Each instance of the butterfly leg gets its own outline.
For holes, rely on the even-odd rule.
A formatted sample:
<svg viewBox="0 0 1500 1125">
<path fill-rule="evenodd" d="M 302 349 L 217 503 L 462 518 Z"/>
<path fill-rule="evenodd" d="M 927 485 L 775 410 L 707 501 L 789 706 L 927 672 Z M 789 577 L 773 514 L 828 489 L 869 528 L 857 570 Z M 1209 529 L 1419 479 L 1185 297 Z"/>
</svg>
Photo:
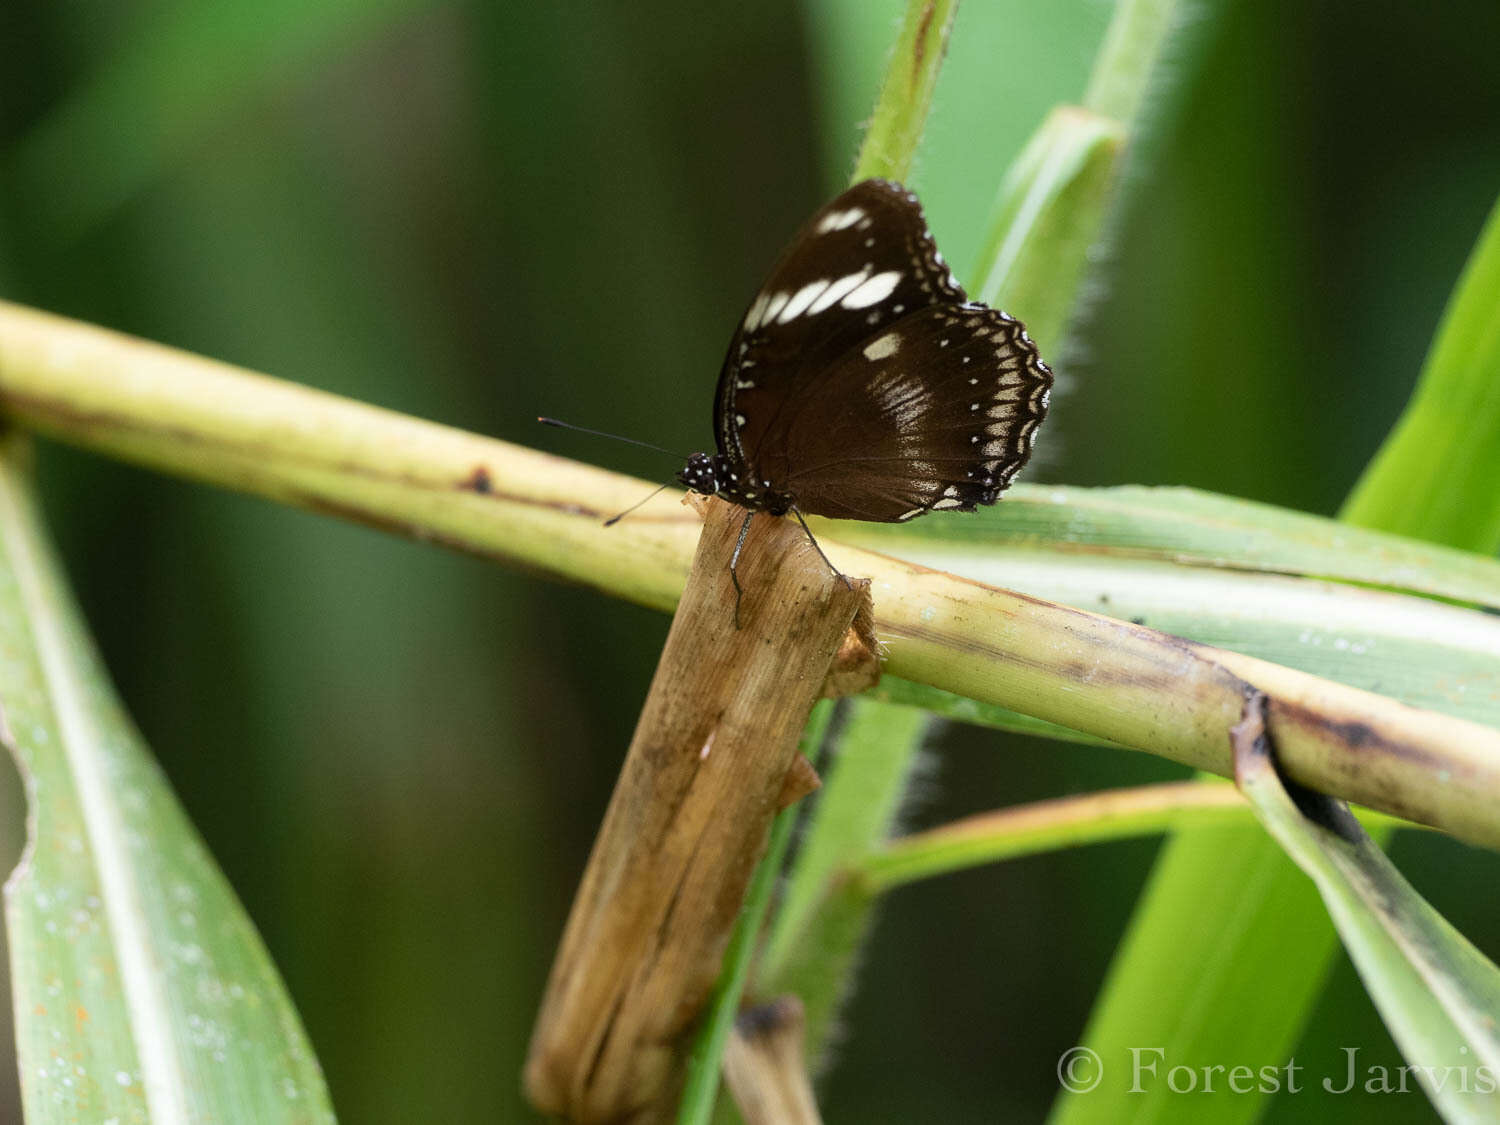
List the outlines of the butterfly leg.
<svg viewBox="0 0 1500 1125">
<path fill-rule="evenodd" d="M 741 552 L 755 513 L 752 511 L 747 513 L 741 527 L 731 560 L 729 569 L 736 596 L 734 619 L 736 631 L 740 628 L 740 621 L 739 612 L 743 591 L 737 575 L 737 566 Z"/>
<path fill-rule="evenodd" d="M 815 549 L 833 574 L 848 588 L 853 588 L 847 576 L 840 572 L 828 558 L 811 532 L 800 510 L 793 506 L 790 510 L 796 517 Z"/>
</svg>

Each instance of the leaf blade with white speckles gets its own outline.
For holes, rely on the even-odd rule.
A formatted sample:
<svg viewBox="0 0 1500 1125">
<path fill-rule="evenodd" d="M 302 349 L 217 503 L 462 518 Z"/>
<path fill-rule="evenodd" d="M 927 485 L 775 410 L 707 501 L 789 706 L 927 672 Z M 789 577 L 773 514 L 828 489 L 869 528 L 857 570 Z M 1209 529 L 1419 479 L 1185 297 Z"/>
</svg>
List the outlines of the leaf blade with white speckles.
<svg viewBox="0 0 1500 1125">
<path fill-rule="evenodd" d="M 37 518 L 13 438 L 0 454 L 0 730 L 25 778 L 29 807 L 27 852 L 5 887 L 22 1098 L 28 1121 L 186 1122 L 191 1121 L 321 1122 L 334 1120 L 320 1069 L 285 990 L 256 932 L 114 696 L 92 649 Z"/>
</svg>

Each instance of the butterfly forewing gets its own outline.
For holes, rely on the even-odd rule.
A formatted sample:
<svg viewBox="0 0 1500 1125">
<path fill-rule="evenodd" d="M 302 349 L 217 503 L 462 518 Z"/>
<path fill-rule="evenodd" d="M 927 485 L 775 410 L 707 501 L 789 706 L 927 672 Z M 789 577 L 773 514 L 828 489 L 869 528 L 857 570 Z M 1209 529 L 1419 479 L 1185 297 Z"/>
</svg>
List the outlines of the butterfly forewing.
<svg viewBox="0 0 1500 1125">
<path fill-rule="evenodd" d="M 904 315 L 938 304 L 963 302 L 965 297 L 935 245 L 914 195 L 888 181 L 870 180 L 857 184 L 817 212 L 803 227 L 755 297 L 732 340 L 719 383 L 715 406 L 719 451 L 754 465 L 762 437 L 803 384 L 817 379 L 863 339 Z"/>
</svg>

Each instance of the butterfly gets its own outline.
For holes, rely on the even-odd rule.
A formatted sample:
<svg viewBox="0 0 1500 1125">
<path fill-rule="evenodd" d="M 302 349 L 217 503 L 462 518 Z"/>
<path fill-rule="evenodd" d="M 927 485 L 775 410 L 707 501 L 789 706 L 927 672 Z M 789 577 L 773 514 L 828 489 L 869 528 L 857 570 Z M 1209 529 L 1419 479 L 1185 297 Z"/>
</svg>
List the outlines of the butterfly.
<svg viewBox="0 0 1500 1125">
<path fill-rule="evenodd" d="M 969 511 L 995 502 L 1027 460 L 1048 405 L 1053 376 L 1020 321 L 968 298 L 937 249 L 916 196 L 895 182 L 873 179 L 856 184 L 815 213 L 785 250 L 734 333 L 719 378 L 714 405 L 716 453 L 693 453 L 676 479 L 692 491 L 719 496 L 748 510 L 730 567 L 738 602 L 741 592 L 735 568 L 754 513 L 794 514 L 806 530 L 804 514 L 887 523 L 903 522 L 937 509 Z"/>
</svg>

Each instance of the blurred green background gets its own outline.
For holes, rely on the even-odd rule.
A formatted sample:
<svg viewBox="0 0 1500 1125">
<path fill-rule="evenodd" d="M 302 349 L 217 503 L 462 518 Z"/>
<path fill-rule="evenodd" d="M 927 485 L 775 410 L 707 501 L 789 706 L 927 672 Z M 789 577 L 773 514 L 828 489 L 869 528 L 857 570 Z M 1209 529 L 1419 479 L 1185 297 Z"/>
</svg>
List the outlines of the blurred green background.
<svg viewBox="0 0 1500 1125">
<path fill-rule="evenodd" d="M 731 328 L 784 239 L 847 176 L 901 6 L 889 0 L 786 0 L 759 5 L 439 3 L 415 0 L 5 2 L 0 21 L 0 295 L 383 405 L 660 480 L 677 466 L 647 452 L 536 427 L 541 412 L 691 450 L 707 445 L 712 384 Z M 121 693 L 270 947 L 317 1046 L 342 1118 L 352 1122 L 528 1120 L 517 1070 L 553 947 L 668 624 L 665 617 L 426 547 L 44 445 L 42 496 L 78 592 Z M 1481 0 L 1433 8 L 1268 1 L 1229 5 L 1120 221 L 1070 350 L 1052 360 L 1065 377 L 1033 481 L 1183 483 L 1322 513 L 1333 512 L 1403 404 L 1452 283 L 1500 185 L 1500 86 L 1493 81 L 1500 6 Z M 1039 1120 L 1054 1094 L 1056 1056 L 1075 1042 L 1156 846 L 1144 841 L 1014 863 L 899 891 L 883 911 L 823 1094 L 830 1121 Z M 963 274 L 1007 163 L 1050 106 L 1078 98 L 1112 8 L 1101 0 L 971 2 L 962 10 L 915 177 L 940 243 Z M 950 727 L 937 730 L 906 823 L 919 826 L 1018 800 L 1178 775 L 1157 760 Z M 1395 856 L 1420 890 L 1493 957 L 1500 953 L 1498 859 L 1446 841 L 1401 837 Z M 1400 1060 L 1344 960 L 1296 1056 L 1309 1070 L 1342 1073 L 1342 1045 L 1393 1067 Z M 1310 1091 L 1272 1103 L 1270 1121 L 1422 1121 L 1432 1115 L 1420 1094 L 1358 1100 Z M 6 867 L 19 851 L 23 816 L 7 770 Z"/>
</svg>

